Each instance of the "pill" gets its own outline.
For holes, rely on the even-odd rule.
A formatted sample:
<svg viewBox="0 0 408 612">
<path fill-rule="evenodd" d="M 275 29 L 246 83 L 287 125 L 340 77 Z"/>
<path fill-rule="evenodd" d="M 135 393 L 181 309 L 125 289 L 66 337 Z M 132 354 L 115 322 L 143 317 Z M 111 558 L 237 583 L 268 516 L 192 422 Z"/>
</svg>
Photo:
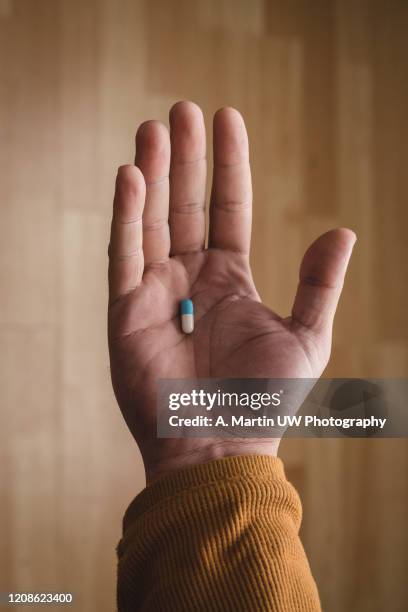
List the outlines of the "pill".
<svg viewBox="0 0 408 612">
<path fill-rule="evenodd" d="M 180 304 L 181 316 L 181 328 L 184 333 L 189 334 L 193 332 L 194 328 L 194 311 L 193 302 L 189 299 L 183 299 Z"/>
</svg>

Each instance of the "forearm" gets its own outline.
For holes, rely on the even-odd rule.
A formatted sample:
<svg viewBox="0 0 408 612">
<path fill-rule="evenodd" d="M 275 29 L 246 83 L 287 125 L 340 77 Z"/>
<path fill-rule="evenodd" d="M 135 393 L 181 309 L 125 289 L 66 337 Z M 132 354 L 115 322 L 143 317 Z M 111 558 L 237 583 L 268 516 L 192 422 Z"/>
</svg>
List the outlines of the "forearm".
<svg viewBox="0 0 408 612">
<path fill-rule="evenodd" d="M 298 533 L 301 517 L 301 506 L 297 494 L 284 475 L 282 463 L 272 456 L 248 456 L 229 457 L 180 470 L 159 479 L 143 491 L 132 503 L 125 516 L 123 537 L 118 548 L 118 602 L 120 611 L 141 610 L 179 611 L 188 610 L 237 611 L 241 610 L 312 611 L 320 610 L 318 594 Z"/>
</svg>

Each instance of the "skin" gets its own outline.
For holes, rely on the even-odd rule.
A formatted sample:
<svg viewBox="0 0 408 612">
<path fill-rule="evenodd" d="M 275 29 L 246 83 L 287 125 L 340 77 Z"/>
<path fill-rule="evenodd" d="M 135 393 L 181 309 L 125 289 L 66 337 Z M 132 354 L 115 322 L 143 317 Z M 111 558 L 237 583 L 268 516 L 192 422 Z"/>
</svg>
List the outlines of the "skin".
<svg viewBox="0 0 408 612">
<path fill-rule="evenodd" d="M 148 483 L 174 469 L 232 454 L 276 454 L 279 440 L 157 439 L 156 434 L 156 386 L 158 378 L 253 378 L 320 377 L 330 357 L 333 319 L 341 292 L 347 267 L 356 237 L 351 230 L 343 228 L 331 230 L 318 238 L 306 252 L 300 266 L 299 283 L 290 317 L 282 318 L 262 304 L 252 278 L 249 260 L 251 229 L 252 190 L 247 137 L 244 121 L 236 109 L 222 108 L 214 115 L 213 132 L 214 162 L 207 249 L 205 219 L 206 141 L 203 114 L 193 102 L 179 102 L 170 110 L 170 133 L 161 122 L 149 121 L 141 125 L 137 133 L 135 165 L 120 166 L 117 176 L 109 250 L 109 290 L 108 333 L 113 388 L 122 413 L 142 453 Z M 186 297 L 193 299 L 195 311 L 195 330 L 190 336 L 180 330 L 179 302 Z"/>
</svg>

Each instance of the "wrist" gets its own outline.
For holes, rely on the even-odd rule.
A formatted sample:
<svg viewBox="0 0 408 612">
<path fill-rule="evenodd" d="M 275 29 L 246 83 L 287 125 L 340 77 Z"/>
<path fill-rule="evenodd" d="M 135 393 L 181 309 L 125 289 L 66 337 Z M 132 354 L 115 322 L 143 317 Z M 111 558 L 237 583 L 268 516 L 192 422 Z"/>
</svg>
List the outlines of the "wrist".
<svg viewBox="0 0 408 612">
<path fill-rule="evenodd" d="M 275 457 L 277 456 L 280 439 L 271 438 L 259 439 L 249 438 L 241 439 L 232 440 L 228 439 L 223 439 L 206 443 L 206 440 L 201 440 L 202 444 L 193 448 L 186 448 L 178 452 L 170 453 L 166 456 L 156 460 L 150 461 L 145 460 L 146 484 L 149 485 L 156 480 L 172 472 L 197 464 L 204 463 L 230 456 L 249 455 L 266 455 Z"/>
</svg>

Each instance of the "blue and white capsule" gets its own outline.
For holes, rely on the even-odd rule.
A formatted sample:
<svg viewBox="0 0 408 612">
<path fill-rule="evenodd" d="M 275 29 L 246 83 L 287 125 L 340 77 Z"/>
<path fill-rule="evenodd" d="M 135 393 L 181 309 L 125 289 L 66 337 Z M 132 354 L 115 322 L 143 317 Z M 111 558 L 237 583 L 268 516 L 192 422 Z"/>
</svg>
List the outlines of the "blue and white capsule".
<svg viewBox="0 0 408 612">
<path fill-rule="evenodd" d="M 189 334 L 193 332 L 194 328 L 194 308 L 192 300 L 188 299 L 183 299 L 180 304 L 181 318 L 181 328 L 184 333 Z"/>
</svg>

